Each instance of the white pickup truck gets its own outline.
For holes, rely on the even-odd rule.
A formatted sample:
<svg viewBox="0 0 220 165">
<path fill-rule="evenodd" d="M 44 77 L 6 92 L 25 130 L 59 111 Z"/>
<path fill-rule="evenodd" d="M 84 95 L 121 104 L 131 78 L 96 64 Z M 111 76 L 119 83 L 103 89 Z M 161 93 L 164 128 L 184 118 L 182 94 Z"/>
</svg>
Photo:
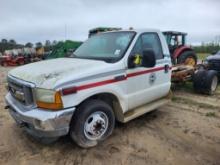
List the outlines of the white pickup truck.
<svg viewBox="0 0 220 165">
<path fill-rule="evenodd" d="M 19 67 L 10 71 L 7 78 L 9 91 L 6 97 L 6 106 L 14 120 L 29 133 L 39 139 L 56 139 L 61 136 L 69 134 L 72 139 L 80 146 L 85 148 L 94 146 L 101 141 L 105 139 L 112 133 L 116 121 L 125 123 L 143 114 L 153 110 L 165 104 L 169 99 L 169 93 L 171 85 L 171 59 L 167 44 L 163 35 L 160 31 L 152 29 L 146 29 L 142 30 L 125 30 L 101 33 L 90 38 L 76 50 L 70 58 L 62 58 L 38 62 Z"/>
</svg>

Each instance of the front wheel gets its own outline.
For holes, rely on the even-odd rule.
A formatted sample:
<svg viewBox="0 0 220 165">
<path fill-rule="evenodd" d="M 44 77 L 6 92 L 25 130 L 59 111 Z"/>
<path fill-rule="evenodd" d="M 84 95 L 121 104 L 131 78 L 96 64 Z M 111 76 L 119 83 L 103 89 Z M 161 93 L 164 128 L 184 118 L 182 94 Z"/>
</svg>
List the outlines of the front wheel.
<svg viewBox="0 0 220 165">
<path fill-rule="evenodd" d="M 77 143 L 80 147 L 87 148 L 95 146 L 101 141 L 105 140 L 108 136 L 110 136 L 113 131 L 115 124 L 115 119 L 113 111 L 111 107 L 106 103 L 100 100 L 88 100 L 80 106 L 74 114 L 71 124 L 70 133 L 71 138 Z"/>
</svg>

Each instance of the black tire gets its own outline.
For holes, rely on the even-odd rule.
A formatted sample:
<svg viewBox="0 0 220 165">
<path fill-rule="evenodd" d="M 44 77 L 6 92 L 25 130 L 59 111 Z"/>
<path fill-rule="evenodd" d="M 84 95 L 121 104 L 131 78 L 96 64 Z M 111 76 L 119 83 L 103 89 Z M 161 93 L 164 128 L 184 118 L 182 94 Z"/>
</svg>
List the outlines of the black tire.
<svg viewBox="0 0 220 165">
<path fill-rule="evenodd" d="M 206 89 L 205 93 L 210 94 L 208 95 L 213 95 L 215 92 L 218 86 L 218 80 L 219 82 L 218 77 L 218 73 L 216 71 L 212 70 L 208 70 L 207 72 L 206 83 Z"/>
<path fill-rule="evenodd" d="M 200 93 L 202 93 L 205 85 L 205 80 L 207 72 L 206 70 L 198 70 L 193 76 L 193 85 L 195 92 Z"/>
<path fill-rule="evenodd" d="M 201 64 L 199 64 L 195 67 L 199 70 L 205 70 L 206 69 L 205 65 Z"/>
<path fill-rule="evenodd" d="M 194 67 L 197 63 L 197 57 L 194 51 L 183 51 L 185 52 L 181 53 L 177 60 L 177 63 L 180 64 L 187 64 L 187 59 L 192 58 L 193 59 L 195 63 L 193 65 Z"/>
<path fill-rule="evenodd" d="M 194 89 L 197 93 L 201 93 L 210 95 L 214 94 L 215 90 L 216 91 L 218 83 L 218 76 L 216 71 L 212 70 L 200 70 L 196 72 L 193 77 L 193 85 Z"/>
<path fill-rule="evenodd" d="M 107 137 L 111 135 L 115 126 L 115 118 L 114 113 L 111 107 L 106 103 L 100 100 L 94 100 L 92 99 L 85 102 L 81 105 L 78 108 L 74 114 L 71 122 L 70 129 L 70 136 L 77 144 L 78 145 L 83 148 L 87 148 L 95 146 L 101 141 L 105 140 Z M 106 129 L 102 133 L 98 139 L 94 139 L 88 138 L 88 134 L 86 130 L 86 123 L 88 122 L 93 122 L 93 119 L 96 124 L 98 123 L 93 118 L 89 121 L 90 120 L 90 116 L 94 114 L 95 113 L 104 113 L 106 118 L 107 116 L 108 124 L 105 128 Z M 91 136 L 92 138 L 92 133 Z"/>
</svg>

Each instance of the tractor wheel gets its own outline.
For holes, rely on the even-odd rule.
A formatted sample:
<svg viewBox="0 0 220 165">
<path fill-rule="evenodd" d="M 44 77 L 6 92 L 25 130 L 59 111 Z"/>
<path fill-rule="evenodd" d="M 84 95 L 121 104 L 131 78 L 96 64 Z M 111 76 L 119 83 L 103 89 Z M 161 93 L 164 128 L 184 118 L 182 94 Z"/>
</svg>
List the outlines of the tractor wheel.
<svg viewBox="0 0 220 165">
<path fill-rule="evenodd" d="M 182 53 L 178 58 L 177 62 L 178 64 L 182 64 L 186 65 L 195 66 L 197 63 L 197 58 L 196 54 L 192 51 L 186 51 Z"/>
<path fill-rule="evenodd" d="M 201 93 L 210 95 L 214 94 L 215 90 L 216 91 L 218 84 L 218 79 L 217 72 L 213 70 L 200 70 L 196 72 L 193 77 L 193 84 L 194 88 L 197 93 Z"/>
</svg>

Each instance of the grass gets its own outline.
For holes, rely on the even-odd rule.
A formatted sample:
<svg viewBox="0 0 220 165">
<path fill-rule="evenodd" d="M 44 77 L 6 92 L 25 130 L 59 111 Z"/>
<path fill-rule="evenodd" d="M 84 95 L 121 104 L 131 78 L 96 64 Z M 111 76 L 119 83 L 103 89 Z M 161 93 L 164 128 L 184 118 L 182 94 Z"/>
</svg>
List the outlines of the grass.
<svg viewBox="0 0 220 165">
<path fill-rule="evenodd" d="M 179 90 L 186 91 L 192 93 L 194 92 L 193 85 L 193 83 L 191 82 L 184 82 L 186 83 L 174 84 L 173 83 L 172 89 L 174 90 L 178 89 Z"/>
<path fill-rule="evenodd" d="M 197 53 L 197 56 L 199 60 L 205 60 L 205 58 L 209 55 L 211 54 L 205 53 Z"/>
</svg>

